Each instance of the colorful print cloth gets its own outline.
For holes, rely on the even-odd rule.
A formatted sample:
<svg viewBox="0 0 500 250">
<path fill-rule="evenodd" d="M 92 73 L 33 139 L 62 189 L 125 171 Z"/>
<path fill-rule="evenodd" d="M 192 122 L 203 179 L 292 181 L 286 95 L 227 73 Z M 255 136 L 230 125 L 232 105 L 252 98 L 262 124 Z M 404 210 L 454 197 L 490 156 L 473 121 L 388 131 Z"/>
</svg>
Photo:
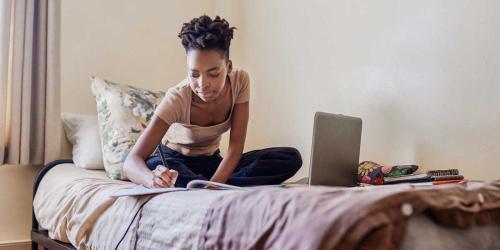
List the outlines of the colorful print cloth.
<svg viewBox="0 0 500 250">
<path fill-rule="evenodd" d="M 384 184 L 384 177 L 394 177 L 408 175 L 414 173 L 418 169 L 418 165 L 398 165 L 390 167 L 383 166 L 371 161 L 364 161 L 359 164 L 358 170 L 358 182 L 368 184 L 376 185 L 380 185 Z"/>
<path fill-rule="evenodd" d="M 96 99 L 98 122 L 102 146 L 104 167 L 108 176 L 112 179 L 128 180 L 123 171 L 123 164 L 128 154 L 153 115 L 155 109 L 164 96 L 164 92 L 158 91 L 152 91 L 123 84 L 116 83 L 97 77 L 91 77 L 92 82 L 91 89 Z"/>
</svg>

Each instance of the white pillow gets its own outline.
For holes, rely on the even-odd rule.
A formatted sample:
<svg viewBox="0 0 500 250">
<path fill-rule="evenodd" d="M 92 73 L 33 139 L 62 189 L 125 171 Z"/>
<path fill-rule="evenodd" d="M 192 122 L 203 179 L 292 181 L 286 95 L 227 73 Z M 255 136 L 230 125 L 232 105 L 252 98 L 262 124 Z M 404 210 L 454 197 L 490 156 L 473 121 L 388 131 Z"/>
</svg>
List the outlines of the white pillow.
<svg viewBox="0 0 500 250">
<path fill-rule="evenodd" d="M 73 151 L 72 149 L 73 159 L 76 166 L 86 169 L 104 169 L 101 144 L 98 127 L 97 119 L 97 115 L 89 115 L 70 113 L 62 113 L 61 116 L 63 123 L 65 132 L 69 142 L 73 145 Z"/>
</svg>

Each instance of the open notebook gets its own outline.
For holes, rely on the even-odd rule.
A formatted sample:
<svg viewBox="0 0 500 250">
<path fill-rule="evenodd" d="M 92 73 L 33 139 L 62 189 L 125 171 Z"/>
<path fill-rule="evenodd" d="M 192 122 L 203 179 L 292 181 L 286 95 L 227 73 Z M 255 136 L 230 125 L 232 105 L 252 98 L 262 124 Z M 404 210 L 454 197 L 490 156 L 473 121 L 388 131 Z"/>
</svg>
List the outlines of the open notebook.
<svg viewBox="0 0 500 250">
<path fill-rule="evenodd" d="M 143 186 L 139 185 L 131 188 L 127 188 L 121 189 L 117 191 L 111 195 L 113 197 L 130 196 L 147 195 L 152 194 L 156 194 L 168 192 L 185 191 L 195 189 L 203 189 L 226 190 L 243 190 L 244 188 L 232 185 L 214 182 L 203 180 L 193 180 L 188 183 L 186 188 L 173 187 L 171 188 L 147 188 Z"/>
</svg>

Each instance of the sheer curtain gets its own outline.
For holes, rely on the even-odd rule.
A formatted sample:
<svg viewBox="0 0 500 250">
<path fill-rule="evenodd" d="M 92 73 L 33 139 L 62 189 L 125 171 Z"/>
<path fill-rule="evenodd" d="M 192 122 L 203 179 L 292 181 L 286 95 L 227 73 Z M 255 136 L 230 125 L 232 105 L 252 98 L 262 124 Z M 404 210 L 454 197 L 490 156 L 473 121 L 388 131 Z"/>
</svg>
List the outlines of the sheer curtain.
<svg viewBox="0 0 500 250">
<path fill-rule="evenodd" d="M 39 165 L 55 159 L 59 155 L 60 145 L 60 91 L 59 60 L 60 4 L 59 0 L 0 0 L 0 6 L 0 26 L 0 142 L 0 164 Z"/>
</svg>

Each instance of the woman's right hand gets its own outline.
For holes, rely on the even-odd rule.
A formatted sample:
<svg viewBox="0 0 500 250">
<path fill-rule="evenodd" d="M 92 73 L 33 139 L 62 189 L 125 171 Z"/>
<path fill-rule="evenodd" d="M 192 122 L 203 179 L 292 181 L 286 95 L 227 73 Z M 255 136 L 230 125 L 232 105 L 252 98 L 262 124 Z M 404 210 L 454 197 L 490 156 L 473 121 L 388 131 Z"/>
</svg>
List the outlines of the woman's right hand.
<svg viewBox="0 0 500 250">
<path fill-rule="evenodd" d="M 174 187 L 178 174 L 179 173 L 175 170 L 169 169 L 167 167 L 160 165 L 158 165 L 155 170 L 152 171 L 153 177 L 152 185 L 148 188 L 163 188 Z"/>
</svg>

